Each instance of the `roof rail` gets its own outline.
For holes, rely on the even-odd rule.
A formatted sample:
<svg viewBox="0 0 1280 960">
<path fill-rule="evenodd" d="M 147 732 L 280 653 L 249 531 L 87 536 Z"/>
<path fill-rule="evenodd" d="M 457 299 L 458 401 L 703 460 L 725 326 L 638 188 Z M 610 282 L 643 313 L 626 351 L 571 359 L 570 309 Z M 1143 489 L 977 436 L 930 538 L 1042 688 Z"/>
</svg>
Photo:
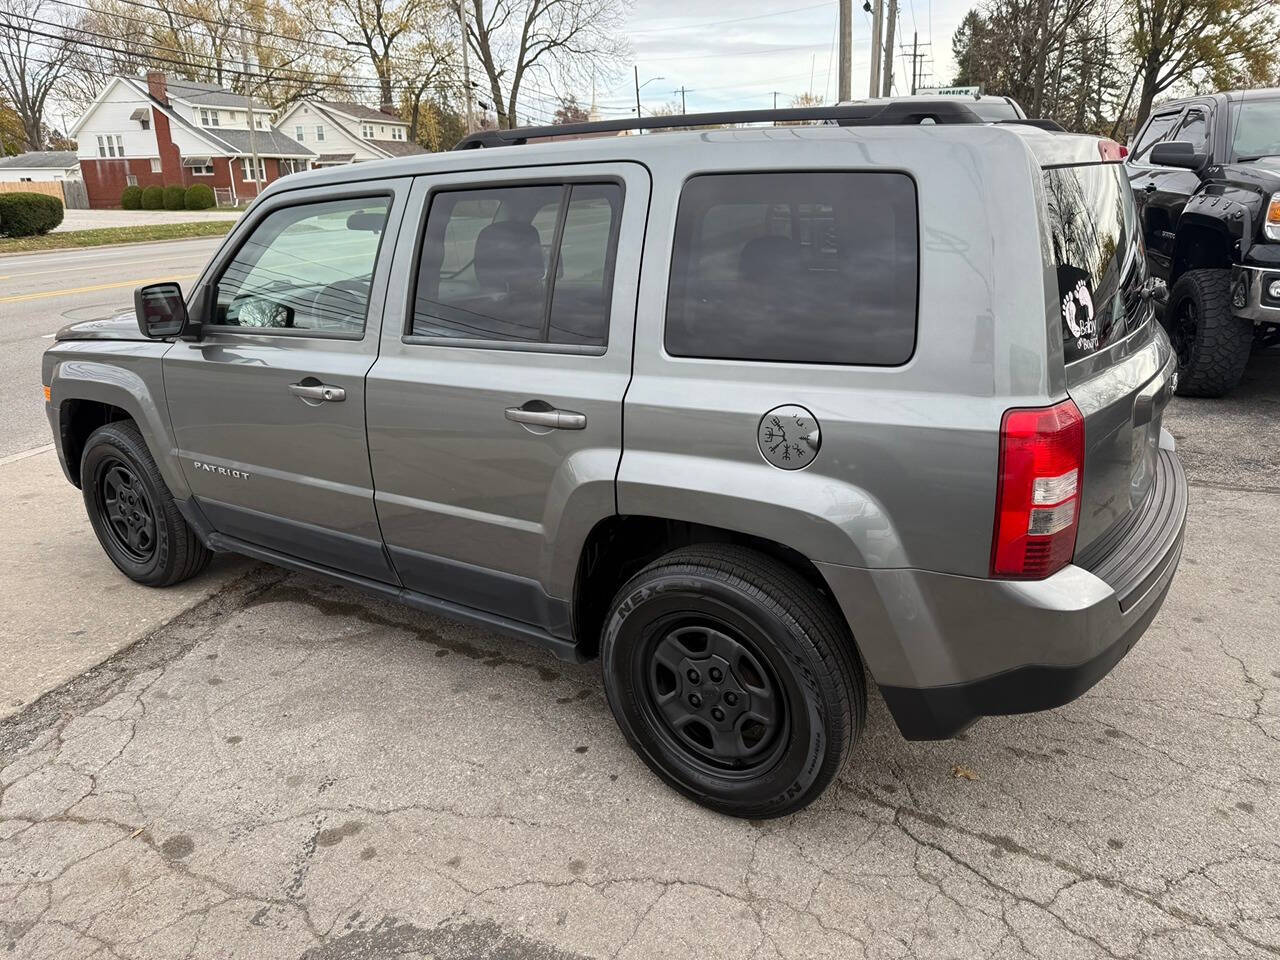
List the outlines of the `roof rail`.
<svg viewBox="0 0 1280 960">
<path fill-rule="evenodd" d="M 572 137 L 637 130 L 651 130 L 715 126 L 762 122 L 791 123 L 807 121 L 824 121 L 842 126 L 918 125 L 927 120 L 937 124 L 964 124 L 985 122 L 970 108 L 960 101 L 928 101 L 921 103 L 893 101 L 884 104 L 829 106 L 780 110 L 767 109 L 635 118 L 510 129 L 485 130 L 470 134 L 457 143 L 455 150 L 525 144 L 530 139 Z"/>
</svg>

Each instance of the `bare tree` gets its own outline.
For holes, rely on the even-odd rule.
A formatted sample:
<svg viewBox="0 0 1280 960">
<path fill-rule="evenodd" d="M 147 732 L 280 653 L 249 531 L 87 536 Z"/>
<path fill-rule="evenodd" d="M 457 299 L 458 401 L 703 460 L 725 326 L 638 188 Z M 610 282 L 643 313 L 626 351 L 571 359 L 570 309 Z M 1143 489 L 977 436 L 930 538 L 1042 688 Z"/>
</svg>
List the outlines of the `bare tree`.
<svg viewBox="0 0 1280 960">
<path fill-rule="evenodd" d="M 70 70 L 73 47 L 61 23 L 59 12 L 45 0 L 0 0 L 0 89 L 21 124 L 22 134 L 27 149 L 39 150 L 45 142 L 45 115 L 47 102 L 60 81 Z"/>
<path fill-rule="evenodd" d="M 579 76 L 593 71 L 608 75 L 625 53 L 625 47 L 616 32 L 621 22 L 621 0 L 454 0 L 463 3 L 468 42 L 488 80 L 499 127 L 514 128 L 522 88 L 533 73 L 564 78 Z"/>
<path fill-rule="evenodd" d="M 433 33 L 433 27 L 444 19 L 446 11 L 442 0 L 331 0 L 318 6 L 311 17 L 312 21 L 323 34 L 337 38 L 361 52 L 375 73 L 383 106 L 394 104 L 398 69 L 404 63 L 412 63 L 408 49 L 415 46 L 417 55 L 422 55 L 424 38 Z M 438 54 L 433 45 L 432 56 Z"/>
</svg>

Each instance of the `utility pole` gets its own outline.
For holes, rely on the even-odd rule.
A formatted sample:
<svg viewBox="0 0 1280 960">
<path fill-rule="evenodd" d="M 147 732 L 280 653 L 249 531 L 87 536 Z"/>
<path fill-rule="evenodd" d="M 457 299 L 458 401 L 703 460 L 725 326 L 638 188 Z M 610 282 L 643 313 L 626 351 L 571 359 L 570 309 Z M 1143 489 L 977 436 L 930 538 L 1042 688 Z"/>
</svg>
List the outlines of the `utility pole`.
<svg viewBox="0 0 1280 960">
<path fill-rule="evenodd" d="M 253 104 L 254 89 L 253 80 L 256 75 L 256 57 L 251 67 L 250 48 L 246 38 L 245 30 L 241 28 L 242 60 L 247 92 L 246 103 L 251 159 L 253 166 L 252 174 L 255 190 L 254 195 L 255 199 L 261 194 L 261 183 L 259 175 L 261 162 L 256 147 L 256 125 Z"/>
<path fill-rule="evenodd" d="M 638 77 L 638 65 L 633 65 L 635 87 L 636 105 L 637 120 L 640 120 L 642 116 L 641 112 L 640 89 L 640 85 Z M 644 131 L 638 131 L 642 133 Z"/>
<path fill-rule="evenodd" d="M 886 37 L 883 55 L 883 78 L 881 96 L 888 97 L 892 95 L 892 88 L 894 68 L 894 60 L 895 26 L 898 14 L 898 0 L 889 0 L 888 21 L 886 27 Z"/>
<path fill-rule="evenodd" d="M 845 102 L 852 99 L 851 79 L 852 67 L 851 51 L 852 41 L 852 0 L 840 0 L 839 13 L 838 102 Z"/>
<path fill-rule="evenodd" d="M 911 94 L 915 96 L 918 84 L 918 71 L 917 66 L 919 61 L 925 55 L 918 52 L 918 32 L 913 32 L 913 43 L 912 62 L 911 67 L 912 71 L 911 84 Z"/>
<path fill-rule="evenodd" d="M 679 93 L 681 100 L 681 113 L 682 115 L 686 113 L 686 88 L 684 86 L 673 92 Z"/>
<path fill-rule="evenodd" d="M 883 18 L 883 0 L 873 0 L 874 7 L 872 21 L 871 56 L 869 91 L 869 96 L 874 97 L 879 95 L 881 76 Z"/>
<path fill-rule="evenodd" d="M 465 116 L 466 134 L 473 133 L 473 100 L 469 69 L 468 40 L 468 34 L 463 5 L 464 0 L 458 0 L 458 11 L 461 39 L 463 70 L 463 79 L 465 103 Z"/>
</svg>

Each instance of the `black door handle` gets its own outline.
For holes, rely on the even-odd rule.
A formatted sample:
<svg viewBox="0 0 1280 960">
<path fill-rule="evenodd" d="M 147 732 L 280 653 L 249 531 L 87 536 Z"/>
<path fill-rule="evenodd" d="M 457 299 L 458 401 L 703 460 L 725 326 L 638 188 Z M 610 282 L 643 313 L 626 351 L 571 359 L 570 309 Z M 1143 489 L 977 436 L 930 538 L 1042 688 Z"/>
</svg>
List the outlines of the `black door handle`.
<svg viewBox="0 0 1280 960">
<path fill-rule="evenodd" d="M 1143 188 L 1146 193 L 1151 193 L 1156 190 L 1156 186 L 1154 182 L 1149 181 L 1145 184 Z"/>
</svg>

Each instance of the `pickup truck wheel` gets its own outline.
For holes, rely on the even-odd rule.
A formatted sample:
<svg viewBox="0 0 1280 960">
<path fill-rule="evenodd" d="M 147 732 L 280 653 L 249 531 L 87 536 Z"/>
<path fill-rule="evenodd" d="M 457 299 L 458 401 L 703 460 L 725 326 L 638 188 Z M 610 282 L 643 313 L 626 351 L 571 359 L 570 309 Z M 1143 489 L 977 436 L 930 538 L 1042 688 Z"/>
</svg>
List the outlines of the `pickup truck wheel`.
<svg viewBox="0 0 1280 960">
<path fill-rule="evenodd" d="M 190 579 L 206 567 L 211 555 L 182 517 L 139 431 L 131 421 L 117 421 L 96 429 L 86 442 L 81 462 L 81 486 L 89 518 L 102 547 L 114 564 L 132 580 L 150 586 L 168 586 Z"/>
<path fill-rule="evenodd" d="M 619 590 L 607 618 L 601 646 L 605 691 L 625 737 L 647 765 L 671 786 L 704 806 L 734 816 L 762 819 L 792 813 L 814 800 L 839 772 L 864 725 L 866 696 L 862 669 L 843 620 L 817 590 L 794 571 L 764 554 L 732 544 L 703 544 L 678 549 L 649 564 Z"/>
<path fill-rule="evenodd" d="M 1220 397 L 1237 385 L 1242 378 L 1252 349 L 1253 327 L 1252 322 L 1233 316 L 1229 271 L 1218 269 L 1187 270 L 1174 284 L 1164 316 L 1164 324 L 1178 356 L 1178 395 L 1201 397 Z"/>
</svg>

